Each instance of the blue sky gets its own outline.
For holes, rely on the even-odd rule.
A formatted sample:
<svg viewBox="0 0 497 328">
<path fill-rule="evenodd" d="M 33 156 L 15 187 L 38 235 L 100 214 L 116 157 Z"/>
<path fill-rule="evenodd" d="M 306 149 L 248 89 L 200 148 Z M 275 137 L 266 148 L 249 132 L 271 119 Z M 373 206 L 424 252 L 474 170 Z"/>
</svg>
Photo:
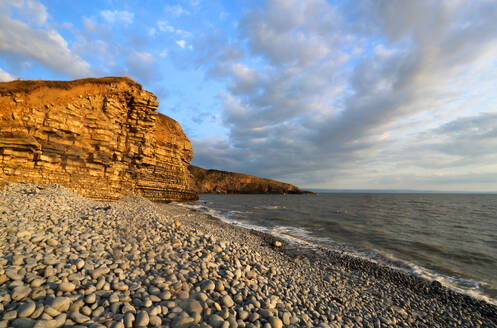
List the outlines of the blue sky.
<svg viewBox="0 0 497 328">
<path fill-rule="evenodd" d="M 176 119 L 192 142 L 195 153 L 194 164 L 204 167 L 235 171 L 282 180 L 305 187 L 345 189 L 399 189 L 497 191 L 497 27 L 497 2 L 490 0 L 460 1 L 385 1 L 379 0 L 337 1 L 315 0 L 212 1 L 192 0 L 168 1 L 124 1 L 0 0 L 0 80 L 23 79 L 73 79 L 91 76 L 129 76 L 157 95 L 160 102 L 159 111 Z"/>
</svg>

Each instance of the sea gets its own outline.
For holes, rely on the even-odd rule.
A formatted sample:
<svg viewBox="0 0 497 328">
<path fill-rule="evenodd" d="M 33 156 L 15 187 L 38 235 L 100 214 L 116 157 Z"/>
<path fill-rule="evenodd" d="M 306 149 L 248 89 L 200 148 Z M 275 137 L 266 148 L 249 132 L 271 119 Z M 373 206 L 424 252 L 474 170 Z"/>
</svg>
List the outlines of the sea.
<svg viewBox="0 0 497 328">
<path fill-rule="evenodd" d="M 199 201 L 182 205 L 205 212 L 225 222 L 275 235 L 301 247 L 318 247 L 334 250 L 376 262 L 430 280 L 436 280 L 451 289 L 497 305 L 497 194 L 371 193 L 328 193 L 303 195 L 283 195 L 201 194 Z"/>
</svg>

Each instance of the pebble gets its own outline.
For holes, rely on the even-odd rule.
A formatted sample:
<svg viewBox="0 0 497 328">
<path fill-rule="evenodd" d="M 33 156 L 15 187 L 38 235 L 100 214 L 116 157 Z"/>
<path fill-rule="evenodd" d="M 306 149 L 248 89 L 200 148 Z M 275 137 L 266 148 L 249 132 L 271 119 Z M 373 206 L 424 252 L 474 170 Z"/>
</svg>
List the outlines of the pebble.
<svg viewBox="0 0 497 328">
<path fill-rule="evenodd" d="M 17 311 L 13 310 L 11 311 L 5 312 L 2 317 L 3 320 L 9 320 L 17 318 Z"/>
<path fill-rule="evenodd" d="M 53 299 L 54 300 L 50 303 L 50 307 L 60 312 L 66 312 L 69 308 L 71 304 L 71 299 L 68 297 L 64 297 L 60 296 Z"/>
<path fill-rule="evenodd" d="M 283 321 L 276 317 L 270 317 L 269 320 L 269 322 L 272 328 L 282 328 L 283 326 Z"/>
<path fill-rule="evenodd" d="M 19 319 L 15 319 L 12 323 L 12 327 L 15 328 L 31 328 L 34 326 L 35 322 L 34 320 L 26 318 L 17 318 Z"/>
<path fill-rule="evenodd" d="M 222 327 L 225 321 L 224 320 L 222 317 L 216 314 L 214 314 L 209 317 L 209 323 L 212 327 L 217 328 Z"/>
<path fill-rule="evenodd" d="M 36 308 L 36 304 L 33 302 L 28 302 L 23 304 L 17 309 L 18 317 L 21 318 L 26 318 L 32 315 Z"/>
<path fill-rule="evenodd" d="M 59 285 L 59 290 L 63 292 L 70 292 L 74 291 L 76 287 L 75 284 L 68 282 L 64 282 Z"/>
<path fill-rule="evenodd" d="M 203 309 L 202 306 L 199 301 L 195 300 L 196 299 L 192 299 L 184 302 L 183 309 L 189 313 L 191 314 L 194 313 L 198 313 L 202 312 Z"/>
<path fill-rule="evenodd" d="M 130 328 L 133 327 L 133 322 L 135 321 L 135 317 L 132 312 L 127 312 L 124 316 L 124 324 L 126 328 Z"/>
<path fill-rule="evenodd" d="M 90 318 L 87 316 L 78 312 L 72 312 L 70 316 L 71 319 L 75 322 L 81 324 L 90 321 Z"/>
<path fill-rule="evenodd" d="M 15 269 L 9 269 L 5 271 L 5 275 L 12 280 L 23 280 L 24 276 Z"/>
<path fill-rule="evenodd" d="M 46 279 L 38 278 L 31 280 L 30 286 L 34 288 L 40 287 L 42 285 L 46 282 Z"/>
<path fill-rule="evenodd" d="M 90 304 L 92 304 L 96 302 L 96 294 L 94 293 L 91 294 L 86 296 L 85 299 L 85 303 Z M 111 302 L 112 304 L 112 301 Z"/>
<path fill-rule="evenodd" d="M 206 280 L 202 282 L 200 286 L 201 290 L 209 292 L 210 291 L 214 291 L 215 287 L 215 283 L 211 280 Z"/>
<path fill-rule="evenodd" d="M 32 290 L 30 287 L 26 286 L 17 286 L 19 287 L 15 287 L 11 296 L 14 301 L 19 301 L 25 298 L 30 294 Z"/>
<path fill-rule="evenodd" d="M 19 266 L 23 264 L 24 262 L 24 258 L 20 255 L 14 255 L 12 258 L 12 265 L 17 266 Z"/>
<path fill-rule="evenodd" d="M 85 265 L 85 261 L 81 259 L 79 259 L 76 263 L 76 268 L 77 270 L 81 270 L 84 266 Z"/>
<path fill-rule="evenodd" d="M 17 238 L 21 238 L 19 239 L 25 238 L 29 238 L 31 236 L 31 232 L 29 231 L 23 230 L 25 231 L 20 231 L 16 234 Z"/>
<path fill-rule="evenodd" d="M 60 243 L 57 240 L 53 239 L 48 239 L 47 242 L 48 245 L 54 247 L 58 245 Z"/>
<path fill-rule="evenodd" d="M 162 325 L 162 321 L 160 317 L 156 315 L 150 315 L 149 318 L 149 324 L 153 327 L 158 327 Z"/>
<path fill-rule="evenodd" d="M 136 318 L 134 324 L 135 327 L 145 327 L 148 325 L 150 320 L 149 317 L 148 313 L 145 311 L 140 311 L 136 316 Z"/>
<path fill-rule="evenodd" d="M 222 299 L 223 304 L 227 307 L 230 308 L 234 306 L 234 302 L 230 296 L 229 295 L 225 295 Z"/>
</svg>

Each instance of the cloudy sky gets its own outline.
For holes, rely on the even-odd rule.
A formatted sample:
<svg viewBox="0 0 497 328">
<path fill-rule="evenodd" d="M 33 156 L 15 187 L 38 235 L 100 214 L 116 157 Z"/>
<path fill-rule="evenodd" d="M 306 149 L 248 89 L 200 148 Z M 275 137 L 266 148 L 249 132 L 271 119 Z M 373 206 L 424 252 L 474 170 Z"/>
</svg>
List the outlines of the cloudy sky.
<svg viewBox="0 0 497 328">
<path fill-rule="evenodd" d="M 309 188 L 358 189 L 397 189 L 497 191 L 497 0 L 376 1 L 372 0 L 340 1 L 312 0 L 232 0 L 126 1 L 0 0 L 0 80 L 23 79 L 73 79 L 92 76 L 129 76 L 157 95 L 160 102 L 159 111 L 177 119 L 192 142 L 196 154 L 193 163 L 202 167 L 242 172 L 286 181 Z"/>
</svg>

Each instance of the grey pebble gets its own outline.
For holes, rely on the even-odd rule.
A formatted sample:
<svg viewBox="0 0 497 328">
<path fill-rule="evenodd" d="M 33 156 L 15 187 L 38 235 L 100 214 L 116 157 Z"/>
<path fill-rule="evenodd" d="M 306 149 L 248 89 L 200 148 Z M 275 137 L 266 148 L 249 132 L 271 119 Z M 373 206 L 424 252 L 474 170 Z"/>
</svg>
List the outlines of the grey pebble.
<svg viewBox="0 0 497 328">
<path fill-rule="evenodd" d="M 26 286 L 19 286 L 15 288 L 14 289 L 12 295 L 13 296 L 11 296 L 14 301 L 19 301 L 25 298 L 30 294 L 32 290 L 30 287 Z"/>
<path fill-rule="evenodd" d="M 31 316 L 35 310 L 36 308 L 36 304 L 33 302 L 28 302 L 23 304 L 17 309 L 18 317 L 21 318 L 26 318 Z"/>
</svg>

